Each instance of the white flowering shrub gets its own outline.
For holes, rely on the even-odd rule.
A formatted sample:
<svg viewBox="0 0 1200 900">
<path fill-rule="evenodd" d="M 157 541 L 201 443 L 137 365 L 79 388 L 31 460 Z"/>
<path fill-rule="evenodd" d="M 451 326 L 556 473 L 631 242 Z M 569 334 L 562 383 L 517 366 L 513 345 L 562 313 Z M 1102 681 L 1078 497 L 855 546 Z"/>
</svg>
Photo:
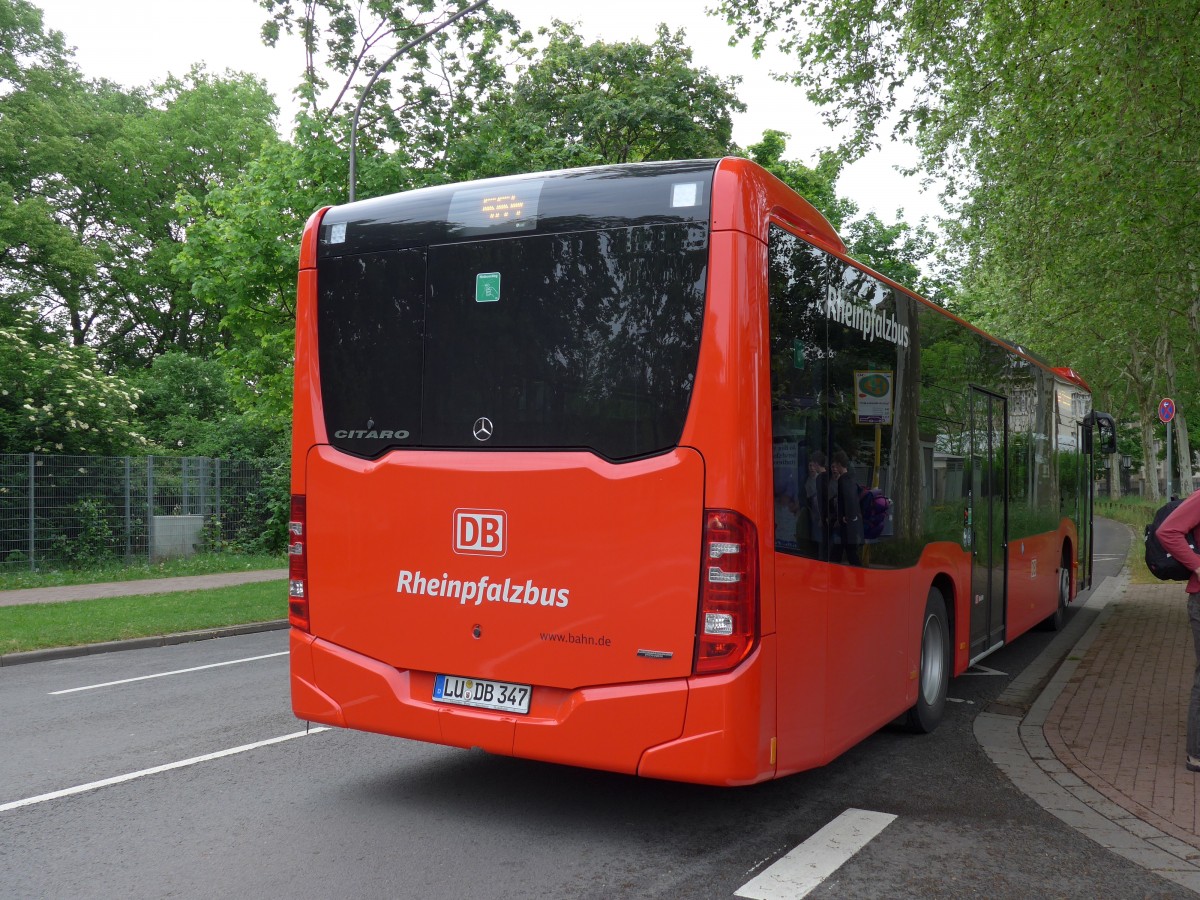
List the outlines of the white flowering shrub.
<svg viewBox="0 0 1200 900">
<path fill-rule="evenodd" d="M 147 443 L 134 427 L 139 393 L 120 378 L 103 373 L 94 352 L 88 347 L 72 347 L 45 335 L 28 319 L 9 326 L 0 326 L 0 452 L 14 453 L 121 454 L 142 450 Z"/>
</svg>

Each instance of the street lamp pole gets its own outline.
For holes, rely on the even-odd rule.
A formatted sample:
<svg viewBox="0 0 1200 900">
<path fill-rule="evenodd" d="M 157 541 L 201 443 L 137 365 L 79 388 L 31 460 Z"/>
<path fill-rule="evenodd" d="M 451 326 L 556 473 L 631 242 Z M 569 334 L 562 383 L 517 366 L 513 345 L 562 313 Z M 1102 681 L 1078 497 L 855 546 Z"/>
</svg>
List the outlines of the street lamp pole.
<svg viewBox="0 0 1200 900">
<path fill-rule="evenodd" d="M 372 87 L 383 72 L 402 55 L 459 19 L 485 5 L 488 0 L 478 0 L 476 2 L 458 12 L 419 37 L 401 47 L 378 68 L 362 91 L 352 119 L 350 142 L 349 175 L 349 202 L 355 201 L 356 185 L 356 150 L 358 122 L 364 102 Z"/>
</svg>

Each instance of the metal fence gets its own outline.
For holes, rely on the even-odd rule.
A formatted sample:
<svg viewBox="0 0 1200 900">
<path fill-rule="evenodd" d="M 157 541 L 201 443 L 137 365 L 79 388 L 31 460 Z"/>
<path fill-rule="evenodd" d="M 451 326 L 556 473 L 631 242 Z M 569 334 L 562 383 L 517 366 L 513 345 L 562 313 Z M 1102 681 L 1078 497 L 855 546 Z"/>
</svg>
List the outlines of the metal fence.
<svg viewBox="0 0 1200 900">
<path fill-rule="evenodd" d="M 0 571 L 21 568 L 84 567 L 112 560 L 151 561 L 203 551 L 234 549 L 256 552 L 272 552 L 272 538 L 287 502 L 286 483 L 278 480 L 280 464 L 267 461 L 235 461 L 193 457 L 111 457 L 31 454 L 0 454 Z"/>
</svg>

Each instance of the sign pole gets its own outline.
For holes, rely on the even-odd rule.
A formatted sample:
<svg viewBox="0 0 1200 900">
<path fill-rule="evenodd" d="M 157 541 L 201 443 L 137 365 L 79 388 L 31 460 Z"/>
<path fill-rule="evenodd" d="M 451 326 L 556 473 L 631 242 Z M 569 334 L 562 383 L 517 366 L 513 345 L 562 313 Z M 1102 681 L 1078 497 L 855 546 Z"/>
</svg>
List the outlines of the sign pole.
<svg viewBox="0 0 1200 900">
<path fill-rule="evenodd" d="M 1172 496 L 1173 468 L 1172 449 L 1172 423 L 1176 410 L 1174 402 L 1171 398 L 1163 398 L 1158 407 L 1158 415 L 1160 419 L 1166 426 L 1166 499 L 1170 500 Z"/>
<path fill-rule="evenodd" d="M 1172 498 L 1173 465 L 1172 454 L 1172 424 L 1169 420 L 1166 424 L 1166 485 L 1167 501 Z"/>
</svg>

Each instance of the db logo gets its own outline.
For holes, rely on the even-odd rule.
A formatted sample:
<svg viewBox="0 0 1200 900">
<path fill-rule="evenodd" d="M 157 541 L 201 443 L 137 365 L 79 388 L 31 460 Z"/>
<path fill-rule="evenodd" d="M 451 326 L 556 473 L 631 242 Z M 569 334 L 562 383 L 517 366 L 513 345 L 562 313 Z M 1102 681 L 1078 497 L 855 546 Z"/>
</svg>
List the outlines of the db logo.
<svg viewBox="0 0 1200 900">
<path fill-rule="evenodd" d="M 454 530 L 453 549 L 456 554 L 502 556 L 506 553 L 506 512 L 498 510 L 459 509 L 454 511 Z"/>
</svg>

